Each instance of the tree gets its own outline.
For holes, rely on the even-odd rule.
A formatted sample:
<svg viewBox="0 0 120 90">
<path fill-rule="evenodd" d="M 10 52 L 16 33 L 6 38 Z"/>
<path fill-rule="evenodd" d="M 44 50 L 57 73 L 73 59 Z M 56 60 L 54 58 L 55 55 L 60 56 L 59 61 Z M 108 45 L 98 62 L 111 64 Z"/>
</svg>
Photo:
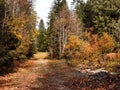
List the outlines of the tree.
<svg viewBox="0 0 120 90">
<path fill-rule="evenodd" d="M 73 35 L 77 36 L 77 37 L 82 39 L 83 37 L 83 32 L 84 34 L 83 30 L 84 28 L 83 27 L 83 23 L 81 19 L 80 19 L 76 13 L 77 12 L 71 11 L 70 20 L 69 33 L 71 34 L 68 36 Z"/>
<path fill-rule="evenodd" d="M 33 9 L 33 2 L 30 0 L 0 0 L 0 38 L 1 36 L 0 41 L 0 64 L 3 65 L 8 65 L 14 61 L 12 60 L 19 59 L 24 59 L 28 57 L 29 57 L 29 53 L 33 52 L 33 49 L 31 49 L 32 46 L 36 40 L 36 33 L 35 29 L 36 23 L 36 15 Z"/>
<path fill-rule="evenodd" d="M 74 1 L 76 8 L 75 6 L 76 12 L 77 14 L 80 19 L 82 19 L 83 24 L 84 22 L 85 32 L 86 30 L 90 32 L 92 33 L 90 34 L 97 34 L 101 37 L 103 33 L 104 32 L 105 32 L 112 36 L 116 39 L 117 42 L 119 39 L 118 35 L 119 31 L 117 28 L 119 28 L 118 25 L 119 21 L 120 11 L 119 6 L 120 2 L 119 0 L 113 1 L 115 0 L 87 0 L 87 2 L 86 3 L 81 0 L 76 0 Z"/>
<path fill-rule="evenodd" d="M 49 34 L 48 38 L 49 36 L 49 50 L 52 58 L 61 58 L 64 52 L 65 45 L 67 42 L 68 34 L 69 24 L 70 14 L 67 4 L 66 0 L 56 0 L 56 2 L 55 0 L 51 11 L 49 16 L 50 20 L 49 21 L 49 25 L 48 30 Z"/>
<path fill-rule="evenodd" d="M 88 30 L 90 27 L 93 27 L 93 19 L 94 13 L 92 8 L 93 6 L 93 2 L 94 4 L 95 0 L 87 0 L 87 2 L 85 2 L 82 0 L 74 0 L 73 4 L 75 5 L 75 10 L 78 17 L 82 22 L 85 28 L 85 32 L 87 27 Z"/>
<path fill-rule="evenodd" d="M 39 25 L 39 29 L 38 42 L 38 51 L 42 51 L 43 52 L 48 51 L 48 47 L 47 36 L 47 30 L 45 28 L 43 19 L 41 19 Z"/>
<path fill-rule="evenodd" d="M 12 30 L 13 26 L 11 25 L 10 25 L 9 21 L 13 19 L 10 11 L 9 10 L 8 4 L 6 0 L 1 0 L 0 3 L 0 13 L 1 11 L 0 16 L 0 22 L 1 20 L 0 25 L 0 38 L 1 36 L 0 41 L 0 50 L 1 48 L 0 53 L 0 65 L 7 64 L 9 64 L 13 62 L 13 57 L 12 57 L 13 55 L 11 54 L 13 50 L 14 50 L 18 47 L 20 43 L 19 39 L 20 39 L 15 33 L 14 34 Z"/>
<path fill-rule="evenodd" d="M 45 30 L 44 22 L 43 19 L 41 19 L 39 25 L 39 30 Z"/>
</svg>

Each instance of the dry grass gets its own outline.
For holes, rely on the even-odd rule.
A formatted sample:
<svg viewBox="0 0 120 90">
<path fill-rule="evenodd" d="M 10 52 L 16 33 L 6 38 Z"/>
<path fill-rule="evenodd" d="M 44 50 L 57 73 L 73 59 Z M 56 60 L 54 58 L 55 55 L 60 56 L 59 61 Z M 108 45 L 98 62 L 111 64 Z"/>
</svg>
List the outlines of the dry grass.
<svg viewBox="0 0 120 90">
<path fill-rule="evenodd" d="M 35 66 L 35 62 L 32 61 L 35 60 L 36 60 L 48 58 L 48 53 L 46 52 L 39 52 L 36 54 L 34 54 L 33 58 L 29 59 L 31 60 L 24 61 L 21 63 L 17 62 L 19 63 L 16 62 L 16 65 L 22 68 L 33 67 Z"/>
<path fill-rule="evenodd" d="M 48 58 L 49 53 L 47 52 L 38 52 L 38 53 L 34 55 L 34 59 L 44 59 Z"/>
</svg>

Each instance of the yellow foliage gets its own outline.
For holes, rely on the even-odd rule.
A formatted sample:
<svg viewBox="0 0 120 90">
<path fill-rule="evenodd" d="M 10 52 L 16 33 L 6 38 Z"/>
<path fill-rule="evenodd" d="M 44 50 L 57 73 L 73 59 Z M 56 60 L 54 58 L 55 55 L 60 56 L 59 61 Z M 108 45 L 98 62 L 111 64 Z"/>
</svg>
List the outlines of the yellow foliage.
<svg viewBox="0 0 120 90">
<path fill-rule="evenodd" d="M 86 55 L 84 56 L 88 56 L 94 52 L 94 48 L 90 45 L 86 45 L 88 46 L 85 46 L 82 52 Z"/>
<path fill-rule="evenodd" d="M 69 45 L 73 46 L 78 45 L 79 45 L 79 41 L 77 36 L 71 36 L 70 38 L 69 36 L 68 42 L 69 40 Z"/>
<path fill-rule="evenodd" d="M 91 33 L 89 32 L 85 32 L 85 38 L 88 40 L 90 40 L 91 36 L 90 37 Z"/>
<path fill-rule="evenodd" d="M 75 58 L 79 58 L 80 54 L 80 49 L 83 45 L 83 43 L 84 45 L 83 40 L 79 40 L 77 36 L 70 36 L 68 40 L 68 42 L 66 46 L 65 47 L 65 51 L 64 56 L 70 59 Z"/>
<path fill-rule="evenodd" d="M 79 60 L 77 59 L 82 60 L 89 61 L 95 64 L 95 66 L 98 66 L 103 60 L 104 55 L 103 54 L 107 53 L 112 52 L 113 48 L 114 50 L 115 45 L 114 41 L 112 37 L 106 33 L 105 34 L 104 32 L 102 37 L 99 37 L 97 34 L 91 35 L 91 33 L 85 33 L 85 37 L 87 41 L 84 41 L 75 36 L 71 36 L 68 40 L 68 42 L 66 46 L 65 47 L 65 55 L 67 58 L 72 60 L 76 59 Z M 119 55 L 116 56 L 119 57 Z"/>
<path fill-rule="evenodd" d="M 103 33 L 103 36 L 99 39 L 98 44 L 99 42 L 98 46 L 99 44 L 98 48 L 99 46 L 99 50 L 101 50 L 101 52 L 105 53 L 106 52 L 110 52 L 114 49 L 115 45 L 113 38 L 106 33 Z"/>
<path fill-rule="evenodd" d="M 106 33 L 103 33 L 103 36 L 99 38 L 97 34 L 93 35 L 92 35 L 89 33 L 84 34 L 87 36 L 85 36 L 89 42 L 90 45 L 86 45 L 83 50 L 82 53 L 83 51 L 82 55 L 84 58 L 84 60 L 88 60 L 95 64 L 95 67 L 97 65 L 101 65 L 103 62 L 104 58 L 104 54 L 107 53 L 112 52 L 113 48 L 114 50 L 115 44 L 115 43 L 112 37 Z"/>
<path fill-rule="evenodd" d="M 112 37 L 106 33 L 103 33 L 103 35 L 100 39 L 97 34 L 91 35 L 91 33 L 85 33 L 85 39 L 86 37 L 89 42 L 90 42 L 91 46 L 95 48 L 95 50 L 97 50 L 101 52 L 102 53 L 111 52 L 115 46 L 115 43 Z"/>
</svg>

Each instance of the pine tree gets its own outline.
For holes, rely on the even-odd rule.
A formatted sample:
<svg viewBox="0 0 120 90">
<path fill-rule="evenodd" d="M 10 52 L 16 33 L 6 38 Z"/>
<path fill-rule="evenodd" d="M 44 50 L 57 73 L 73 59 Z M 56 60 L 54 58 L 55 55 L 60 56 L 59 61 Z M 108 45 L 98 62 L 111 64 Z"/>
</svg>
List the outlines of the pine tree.
<svg viewBox="0 0 120 90">
<path fill-rule="evenodd" d="M 36 23 L 36 16 L 32 6 L 33 4 L 34 3 L 30 0 L 0 0 L 0 38 L 0 65 L 8 65 L 14 61 L 12 60 L 18 59 L 23 59 L 29 56 L 28 54 L 34 51 L 33 48 L 33 44 L 35 43 L 36 39 L 36 33 L 35 29 Z M 31 48 L 32 46 L 32 50 Z"/>
<path fill-rule="evenodd" d="M 47 39 L 47 30 L 45 28 L 43 19 L 41 19 L 39 25 L 39 29 L 38 42 L 38 51 L 42 51 L 43 52 L 48 51 L 48 49 L 47 46 L 48 48 L 47 44 L 48 46 Z"/>
<path fill-rule="evenodd" d="M 106 32 L 111 35 L 115 38 L 119 37 L 118 36 L 118 35 L 114 33 L 119 32 L 119 30 L 114 29 L 118 27 L 114 27 L 118 24 L 119 17 L 120 15 L 119 6 L 120 2 L 119 0 L 113 1 L 115 0 L 87 0 L 86 4 L 85 2 L 82 1 L 84 0 L 75 0 L 76 12 L 77 10 L 76 14 L 77 13 L 79 18 L 81 19 L 81 17 L 84 24 L 85 30 L 87 30 L 93 34 L 99 34 L 97 35 L 102 36 L 102 33 L 105 32 Z M 92 31 L 91 29 L 92 26 Z"/>
<path fill-rule="evenodd" d="M 39 25 L 39 30 L 45 30 L 44 22 L 43 19 L 41 19 Z"/>
<path fill-rule="evenodd" d="M 0 38 L 1 36 L 0 41 L 0 65 L 6 64 L 7 65 L 13 62 L 13 57 L 12 57 L 13 55 L 11 54 L 13 50 L 15 50 L 19 45 L 19 38 L 13 33 L 11 29 L 13 26 L 11 26 L 9 22 L 12 18 L 11 15 L 12 17 L 11 13 L 8 8 L 9 8 L 8 5 L 7 1 L 5 0 L 1 0 L 0 3 Z"/>
</svg>

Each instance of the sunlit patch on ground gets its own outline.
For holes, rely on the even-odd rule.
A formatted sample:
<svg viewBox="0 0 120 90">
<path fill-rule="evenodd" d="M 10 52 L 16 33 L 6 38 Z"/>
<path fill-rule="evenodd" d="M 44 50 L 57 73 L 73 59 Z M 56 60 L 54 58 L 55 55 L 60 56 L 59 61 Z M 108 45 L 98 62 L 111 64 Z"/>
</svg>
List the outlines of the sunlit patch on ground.
<svg viewBox="0 0 120 90">
<path fill-rule="evenodd" d="M 34 59 L 43 59 L 48 58 L 49 53 L 47 52 L 40 52 L 34 55 Z"/>
</svg>

